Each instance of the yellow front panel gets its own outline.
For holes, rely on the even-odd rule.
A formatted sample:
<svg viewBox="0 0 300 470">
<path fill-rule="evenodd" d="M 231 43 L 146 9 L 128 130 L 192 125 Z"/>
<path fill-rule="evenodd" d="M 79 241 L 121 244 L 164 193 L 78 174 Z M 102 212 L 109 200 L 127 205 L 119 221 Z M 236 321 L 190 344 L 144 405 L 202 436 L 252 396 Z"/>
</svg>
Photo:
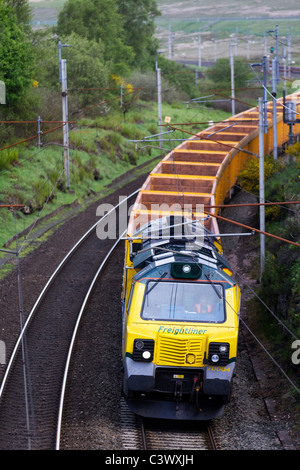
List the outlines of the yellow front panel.
<svg viewBox="0 0 300 470">
<path fill-rule="evenodd" d="M 204 341 L 200 338 L 175 338 L 169 335 L 159 335 L 158 338 L 156 353 L 156 359 L 155 361 L 157 365 L 174 366 L 202 366 L 204 352 L 203 347 Z"/>
</svg>

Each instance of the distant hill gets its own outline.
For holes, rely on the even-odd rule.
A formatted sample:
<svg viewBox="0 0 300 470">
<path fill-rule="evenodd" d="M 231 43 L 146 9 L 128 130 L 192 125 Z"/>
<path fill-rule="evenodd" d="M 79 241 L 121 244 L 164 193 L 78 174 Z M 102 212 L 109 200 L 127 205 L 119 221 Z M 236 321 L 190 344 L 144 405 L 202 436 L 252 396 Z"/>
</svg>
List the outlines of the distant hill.
<svg viewBox="0 0 300 470">
<path fill-rule="evenodd" d="M 212 19 L 221 18 L 239 18 L 245 20 L 251 18 L 268 18 L 272 19 L 277 18 L 283 19 L 289 17 L 300 16 L 300 5 L 298 0 L 287 0 L 283 2 L 280 0 L 274 0 L 267 2 L 264 0 L 253 0 L 250 2 L 247 0 L 211 0 L 208 2 L 205 0 L 158 0 L 158 5 L 163 18 L 167 18 L 172 21 L 175 19 L 190 19 L 202 21 L 208 18 Z"/>
<path fill-rule="evenodd" d="M 58 13 L 62 7 L 66 0 L 29 0 L 29 3 L 32 9 L 33 15 L 33 23 L 32 21 L 33 27 L 49 26 L 56 24 Z"/>
<path fill-rule="evenodd" d="M 262 56 L 274 41 L 274 34 L 265 32 L 273 29 L 278 25 L 280 38 L 284 38 L 281 43 L 285 42 L 288 35 L 292 35 L 293 59 L 300 54 L 300 33 L 299 29 L 300 11 L 300 5 L 299 0 L 272 0 L 267 6 L 265 0 L 229 0 L 191 0 L 158 0 L 158 5 L 161 15 L 156 21 L 157 27 L 156 35 L 160 42 L 160 49 L 166 56 L 176 60 L 198 60 L 198 50 L 199 32 L 201 32 L 201 48 L 203 61 L 211 61 L 228 55 L 229 44 L 238 39 L 236 50 L 237 55 L 253 58 Z M 29 0 L 33 11 L 33 28 L 55 25 L 58 14 L 66 0 Z"/>
<path fill-rule="evenodd" d="M 198 60 L 199 46 L 199 39 L 201 43 L 202 61 L 214 61 L 221 57 L 228 57 L 229 43 L 234 47 L 236 55 L 242 56 L 253 59 L 269 54 L 270 46 L 274 46 L 274 34 L 267 31 L 274 31 L 277 24 L 280 41 L 280 54 L 282 54 L 283 45 L 287 45 L 287 40 L 290 35 L 293 60 L 300 54 L 300 32 L 299 28 L 300 12 L 300 5 L 299 0 L 273 0 L 268 2 L 262 0 L 217 0 L 159 0 L 158 5 L 162 14 L 157 20 L 157 36 L 160 42 L 160 50 L 167 56 L 176 60 Z"/>
</svg>

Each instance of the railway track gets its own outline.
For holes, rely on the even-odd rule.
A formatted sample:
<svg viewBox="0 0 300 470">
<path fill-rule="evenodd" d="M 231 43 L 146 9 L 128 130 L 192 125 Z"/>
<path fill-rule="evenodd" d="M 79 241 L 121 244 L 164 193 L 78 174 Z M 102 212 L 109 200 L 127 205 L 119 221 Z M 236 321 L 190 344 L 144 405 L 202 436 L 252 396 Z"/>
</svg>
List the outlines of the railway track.
<svg viewBox="0 0 300 470">
<path fill-rule="evenodd" d="M 198 451 L 201 450 L 219 450 L 220 448 L 214 435 L 213 429 L 210 422 L 173 421 L 163 420 L 145 419 L 137 416 L 130 412 L 123 398 L 121 404 L 121 416 L 122 438 L 124 449 L 129 450 L 146 450 L 157 451 L 186 450 Z"/>
<path fill-rule="evenodd" d="M 162 423 L 157 420 L 145 420 L 141 419 L 141 429 L 143 444 L 143 450 L 198 450 L 217 450 L 217 446 L 210 423 L 178 422 L 163 421 Z"/>
<path fill-rule="evenodd" d="M 104 262 L 114 243 L 110 240 L 99 243 L 94 226 L 79 241 L 64 259 L 48 282 L 23 325 L 23 329 L 7 367 L 0 390 L 0 449 L 50 449 L 59 448 L 60 436 L 60 427 L 57 435 L 57 427 L 63 415 L 64 386 L 66 381 L 74 337 L 87 296 L 91 289 L 99 268 Z M 140 199 L 134 208 L 137 213 L 141 212 L 140 202 L 146 207 L 151 204 L 153 195 L 161 197 L 161 203 L 172 203 L 181 195 L 191 204 L 197 203 L 200 194 L 204 204 L 222 201 L 232 186 L 240 169 L 238 154 L 245 156 L 240 147 L 256 152 L 257 140 L 257 112 L 253 109 L 220 125 L 216 125 L 200 134 L 200 138 L 191 139 L 168 155 L 156 168 L 140 193 Z M 152 448 L 173 445 L 177 450 L 179 445 L 199 449 L 208 445 L 207 429 L 203 431 L 200 439 L 200 425 L 194 430 L 190 424 L 187 431 L 182 429 L 176 433 L 176 427 L 164 429 L 165 444 L 162 438 L 162 433 L 150 422 L 144 422 L 145 435 L 141 443 L 141 430 L 134 425 L 135 416 L 130 416 L 128 425 L 125 418 L 122 423 L 124 427 L 124 448 L 126 448 L 126 435 L 131 433 L 131 445 Z M 178 433 L 181 437 L 186 434 L 187 444 L 174 442 Z M 174 172 L 176 184 L 181 188 L 171 186 L 170 168 Z M 234 123 L 234 133 L 224 131 L 224 125 Z M 282 141 L 286 140 L 286 132 L 282 132 Z"/>
<path fill-rule="evenodd" d="M 0 389 L 0 448 L 4 450 L 22 449 L 35 450 L 59 448 L 64 397 L 69 365 L 80 320 L 92 289 L 110 255 L 118 243 L 111 240 L 100 241 L 97 237 L 95 228 L 100 223 L 106 224 L 106 214 L 99 222 L 89 229 L 73 247 L 49 279 L 27 318 L 10 359 Z"/>
<path fill-rule="evenodd" d="M 300 76 L 300 67 L 294 66 L 285 66 L 281 64 L 279 66 L 279 71 L 282 77 L 283 78 L 284 78 L 284 74 L 286 71 L 287 76 L 291 77 L 296 78 Z M 198 66 L 198 61 L 196 60 L 176 60 L 176 62 L 185 65 L 193 65 Z M 212 67 L 216 64 L 215 63 L 214 61 L 202 61 L 202 66 L 205 67 Z"/>
</svg>

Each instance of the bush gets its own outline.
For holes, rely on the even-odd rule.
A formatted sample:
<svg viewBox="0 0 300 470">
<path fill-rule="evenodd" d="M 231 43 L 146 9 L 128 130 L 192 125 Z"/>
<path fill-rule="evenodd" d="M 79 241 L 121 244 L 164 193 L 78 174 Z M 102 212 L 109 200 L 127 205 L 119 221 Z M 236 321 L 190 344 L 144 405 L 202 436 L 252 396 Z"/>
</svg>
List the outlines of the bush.
<svg viewBox="0 0 300 470">
<path fill-rule="evenodd" d="M 34 202 L 33 204 L 37 210 L 41 210 L 46 202 L 50 202 L 55 198 L 52 184 L 47 180 L 40 180 L 35 182 L 34 182 L 32 186 L 34 191 L 34 196 L 33 198 Z"/>
<path fill-rule="evenodd" d="M 296 157 L 297 162 L 300 163 L 300 142 L 296 142 L 294 145 L 288 146 L 284 153 L 286 153 L 295 157 Z"/>
<path fill-rule="evenodd" d="M 16 164 L 18 160 L 18 150 L 14 149 L 7 149 L 9 150 L 4 150 L 0 151 L 0 171 L 2 171 L 10 168 L 11 166 Z"/>
<path fill-rule="evenodd" d="M 238 184 L 244 189 L 257 195 L 259 194 L 259 158 L 254 159 L 250 160 L 247 166 L 239 175 Z M 271 157 L 265 157 L 264 166 L 264 170 L 265 180 L 267 180 L 273 176 L 276 173 L 283 169 L 283 165 L 277 160 L 276 161 Z"/>
<path fill-rule="evenodd" d="M 141 100 L 146 101 L 157 101 L 157 83 L 156 72 L 149 72 L 145 73 L 139 72 L 134 72 L 131 78 L 131 82 L 135 88 L 140 88 L 139 92 L 139 96 Z M 181 101 L 189 96 L 185 92 L 185 88 L 180 86 L 180 83 L 177 83 L 172 77 L 172 73 L 162 70 L 161 72 L 162 94 L 162 101 L 171 104 L 175 102 Z"/>
<path fill-rule="evenodd" d="M 215 88 L 223 89 L 224 88 L 231 88 L 231 70 L 230 63 L 228 58 L 220 58 L 212 68 L 208 71 L 209 78 L 213 83 Z M 234 65 L 235 81 L 235 85 L 236 89 L 246 87 L 248 79 L 252 78 L 250 67 L 240 58 L 235 58 Z"/>
</svg>

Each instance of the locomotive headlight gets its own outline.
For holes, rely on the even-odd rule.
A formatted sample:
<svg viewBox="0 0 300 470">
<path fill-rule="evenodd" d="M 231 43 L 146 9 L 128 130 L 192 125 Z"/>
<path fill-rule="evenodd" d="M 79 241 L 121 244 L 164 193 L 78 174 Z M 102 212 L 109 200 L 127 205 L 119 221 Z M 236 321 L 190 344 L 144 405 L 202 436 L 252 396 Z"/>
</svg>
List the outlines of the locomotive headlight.
<svg viewBox="0 0 300 470">
<path fill-rule="evenodd" d="M 141 340 L 136 340 L 135 345 L 135 346 L 138 350 L 142 350 L 144 347 L 144 342 Z"/>
<path fill-rule="evenodd" d="M 151 357 L 151 352 L 149 351 L 145 351 L 142 353 L 142 357 L 146 360 L 149 360 Z"/>
<path fill-rule="evenodd" d="M 154 340 L 150 339 L 135 339 L 134 341 L 132 359 L 135 361 L 142 361 L 149 362 L 153 360 L 154 350 Z"/>
<path fill-rule="evenodd" d="M 220 358 L 219 355 L 215 354 L 214 353 L 211 357 L 211 360 L 213 363 L 217 363 L 218 362 Z"/>
<path fill-rule="evenodd" d="M 186 274 L 187 274 L 191 272 L 191 266 L 189 265 L 185 265 L 182 267 L 182 271 Z"/>
<path fill-rule="evenodd" d="M 229 361 L 229 343 L 222 343 L 212 342 L 209 344 L 209 348 L 208 359 L 211 364 L 217 364 L 223 366 L 227 365 Z"/>
</svg>

